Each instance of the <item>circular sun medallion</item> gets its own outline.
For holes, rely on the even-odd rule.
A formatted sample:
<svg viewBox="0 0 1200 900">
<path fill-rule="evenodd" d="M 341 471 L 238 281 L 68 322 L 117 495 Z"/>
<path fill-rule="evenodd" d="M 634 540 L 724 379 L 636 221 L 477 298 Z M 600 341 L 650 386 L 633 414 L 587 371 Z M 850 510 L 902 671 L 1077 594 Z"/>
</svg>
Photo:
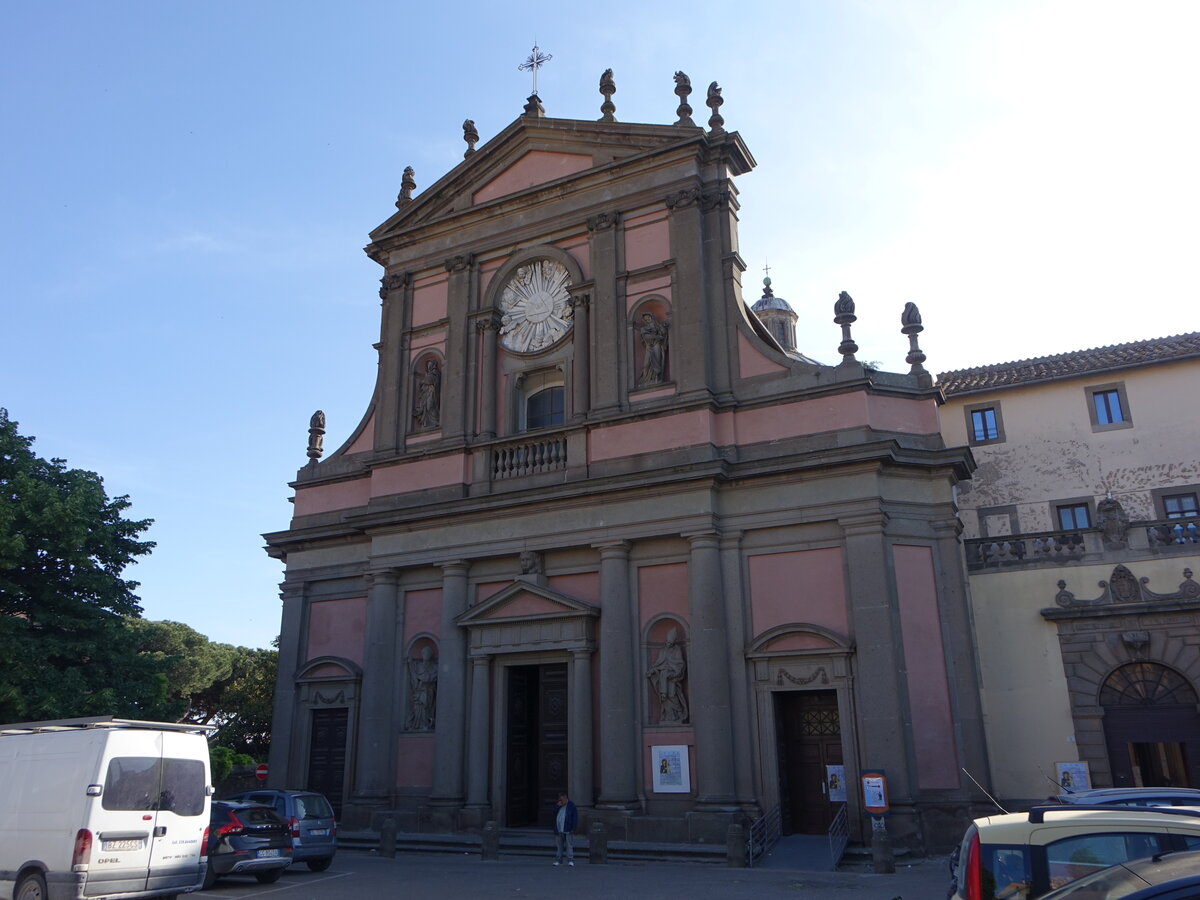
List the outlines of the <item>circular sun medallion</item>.
<svg viewBox="0 0 1200 900">
<path fill-rule="evenodd" d="M 573 316 L 569 301 L 569 274 L 564 266 L 555 261 L 544 259 L 532 262 L 517 269 L 503 289 L 499 303 L 502 314 L 500 341 L 503 346 L 516 352 L 529 353 L 546 349 L 560 340 L 571 329 Z"/>
</svg>

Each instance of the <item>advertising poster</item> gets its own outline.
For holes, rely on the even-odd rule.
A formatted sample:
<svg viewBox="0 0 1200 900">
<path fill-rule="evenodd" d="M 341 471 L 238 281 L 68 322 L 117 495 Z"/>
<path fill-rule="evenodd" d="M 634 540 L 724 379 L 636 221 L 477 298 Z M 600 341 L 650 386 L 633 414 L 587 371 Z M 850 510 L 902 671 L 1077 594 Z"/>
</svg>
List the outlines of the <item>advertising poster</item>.
<svg viewBox="0 0 1200 900">
<path fill-rule="evenodd" d="M 651 747 L 653 786 L 654 792 L 663 793 L 690 793 L 690 775 L 688 749 L 687 745 L 665 745 Z"/>
</svg>

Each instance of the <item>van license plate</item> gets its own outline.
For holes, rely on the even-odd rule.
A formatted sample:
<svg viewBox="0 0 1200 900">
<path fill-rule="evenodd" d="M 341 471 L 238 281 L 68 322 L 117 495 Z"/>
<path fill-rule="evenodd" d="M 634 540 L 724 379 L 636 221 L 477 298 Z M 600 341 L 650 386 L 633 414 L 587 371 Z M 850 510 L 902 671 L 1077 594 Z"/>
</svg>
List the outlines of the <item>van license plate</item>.
<svg viewBox="0 0 1200 900">
<path fill-rule="evenodd" d="M 261 858 L 268 857 L 278 857 L 280 854 L 280 850 L 276 848 L 276 849 L 257 850 L 257 857 Z"/>
<path fill-rule="evenodd" d="M 312 829 L 307 833 L 311 836 L 327 836 L 329 832 L 328 829 Z"/>
<path fill-rule="evenodd" d="M 144 842 L 139 839 L 133 839 L 129 840 L 106 840 L 102 841 L 102 851 L 118 851 L 139 850 L 143 848 Z"/>
</svg>

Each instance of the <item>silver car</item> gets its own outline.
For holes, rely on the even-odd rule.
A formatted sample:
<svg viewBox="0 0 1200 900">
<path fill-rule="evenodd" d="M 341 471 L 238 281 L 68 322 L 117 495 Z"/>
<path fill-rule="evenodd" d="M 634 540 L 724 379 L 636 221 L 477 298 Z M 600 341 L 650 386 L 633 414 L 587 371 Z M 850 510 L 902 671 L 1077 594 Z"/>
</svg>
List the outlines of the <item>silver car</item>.
<svg viewBox="0 0 1200 900">
<path fill-rule="evenodd" d="M 1085 790 L 1062 794 L 1054 798 L 1056 802 L 1075 805 L 1102 805 L 1151 807 L 1174 806 L 1191 806 L 1200 807 L 1200 790 L 1188 788 L 1162 787 L 1139 787 L 1137 788 L 1109 788 Z"/>
<path fill-rule="evenodd" d="M 336 823 L 332 807 L 324 796 L 315 792 L 300 790 L 273 790 L 262 789 L 242 793 L 231 799 L 271 806 L 290 826 L 293 845 L 293 859 L 297 862 L 304 861 L 310 870 L 317 872 L 328 869 L 336 851 Z"/>
</svg>

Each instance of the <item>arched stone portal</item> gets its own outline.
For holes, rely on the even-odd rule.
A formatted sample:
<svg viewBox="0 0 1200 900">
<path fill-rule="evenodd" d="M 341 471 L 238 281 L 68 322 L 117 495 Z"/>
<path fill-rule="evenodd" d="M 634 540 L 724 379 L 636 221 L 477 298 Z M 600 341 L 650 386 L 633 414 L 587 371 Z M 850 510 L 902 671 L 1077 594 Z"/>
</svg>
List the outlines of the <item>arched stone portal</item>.
<svg viewBox="0 0 1200 900">
<path fill-rule="evenodd" d="M 1117 667 L 1101 686 L 1099 701 L 1104 710 L 1104 730 L 1114 787 L 1175 786 L 1195 787 L 1200 785 L 1200 715 L 1197 711 L 1197 692 L 1178 671 L 1158 663 L 1136 662 Z"/>
</svg>

